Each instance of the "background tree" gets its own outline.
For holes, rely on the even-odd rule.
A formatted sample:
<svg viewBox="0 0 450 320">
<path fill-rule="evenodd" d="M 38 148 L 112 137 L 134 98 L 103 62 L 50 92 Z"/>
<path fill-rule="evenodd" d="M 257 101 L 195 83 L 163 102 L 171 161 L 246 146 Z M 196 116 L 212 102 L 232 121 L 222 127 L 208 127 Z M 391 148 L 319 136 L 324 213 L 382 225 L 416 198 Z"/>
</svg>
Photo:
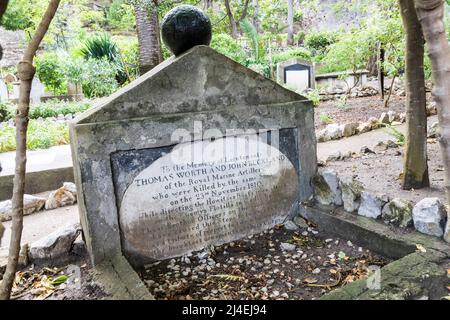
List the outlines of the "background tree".
<svg viewBox="0 0 450 320">
<path fill-rule="evenodd" d="M 425 77 L 424 70 L 424 40 L 420 23 L 417 16 L 413 1 L 407 0 L 399 0 L 400 9 L 403 23 L 406 35 L 406 48 L 405 52 L 406 68 L 405 78 L 406 100 L 406 115 L 407 127 L 403 175 L 403 189 L 417 189 L 429 186 L 429 181 L 427 159 L 427 125 L 426 102 Z"/>
<path fill-rule="evenodd" d="M 17 69 L 20 82 L 19 100 L 15 119 L 16 133 L 16 159 L 12 203 L 12 231 L 9 249 L 8 263 L 0 286 L 0 300 L 4 300 L 9 299 L 17 268 L 20 251 L 21 240 L 23 225 L 23 201 L 25 184 L 26 162 L 26 148 L 28 121 L 28 116 L 30 101 L 30 95 L 32 80 L 36 70 L 33 64 L 34 57 L 38 49 L 40 44 L 46 33 L 55 15 L 61 0 L 51 0 L 43 17 L 41 22 L 26 49 L 22 60 L 18 65 Z"/>
<path fill-rule="evenodd" d="M 287 32 L 287 44 L 289 45 L 293 45 L 294 43 L 294 11 L 293 0 L 287 0 L 287 25 L 288 23 Z"/>
<path fill-rule="evenodd" d="M 438 115 L 440 130 L 440 138 L 439 138 L 445 171 L 445 186 L 448 202 L 450 205 L 450 72 L 450 47 L 445 29 L 444 14 L 445 9 L 443 0 L 415 0 L 416 12 L 422 27 L 424 37 L 427 43 L 429 57 L 431 61 L 432 69 L 432 75 L 434 84 L 433 95 L 437 105 Z"/>
<path fill-rule="evenodd" d="M 237 39 L 239 35 L 238 29 L 239 25 L 240 22 L 246 18 L 248 11 L 249 4 L 250 0 L 245 0 L 242 9 L 240 17 L 236 19 L 231 6 L 230 0 L 224 0 L 224 4 L 226 12 L 229 22 L 230 26 L 231 36 L 235 39 Z"/>
<path fill-rule="evenodd" d="M 133 0 L 133 4 L 135 12 L 136 22 L 136 29 L 138 37 L 139 47 L 139 70 L 141 75 L 152 69 L 162 61 L 160 31 L 158 11 L 158 0 Z"/>
</svg>

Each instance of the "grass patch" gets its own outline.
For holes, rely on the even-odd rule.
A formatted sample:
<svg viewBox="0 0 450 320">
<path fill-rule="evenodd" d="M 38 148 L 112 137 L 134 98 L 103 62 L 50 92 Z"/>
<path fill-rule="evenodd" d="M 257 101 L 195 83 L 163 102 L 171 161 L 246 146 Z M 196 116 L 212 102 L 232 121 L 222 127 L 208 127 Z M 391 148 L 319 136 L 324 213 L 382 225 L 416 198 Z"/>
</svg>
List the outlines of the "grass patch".
<svg viewBox="0 0 450 320">
<path fill-rule="evenodd" d="M 27 150 L 46 149 L 58 145 L 69 144 L 69 133 L 68 126 L 64 123 L 55 123 L 48 120 L 42 121 L 30 120 L 27 135 Z M 0 129 L 0 152 L 12 151 L 16 150 L 15 127 L 5 126 Z"/>
</svg>

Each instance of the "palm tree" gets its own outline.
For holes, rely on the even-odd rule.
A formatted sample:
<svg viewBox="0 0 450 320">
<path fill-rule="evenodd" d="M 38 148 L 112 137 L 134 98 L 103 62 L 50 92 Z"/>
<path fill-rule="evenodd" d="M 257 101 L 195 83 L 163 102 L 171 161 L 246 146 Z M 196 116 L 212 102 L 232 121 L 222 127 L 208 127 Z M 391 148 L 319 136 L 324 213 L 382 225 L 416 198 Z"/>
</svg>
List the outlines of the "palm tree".
<svg viewBox="0 0 450 320">
<path fill-rule="evenodd" d="M 141 75 L 152 69 L 162 61 L 161 46 L 159 21 L 158 12 L 158 0 L 135 0 L 132 1 L 134 8 L 136 20 L 136 27 L 139 45 L 139 70 Z"/>
</svg>

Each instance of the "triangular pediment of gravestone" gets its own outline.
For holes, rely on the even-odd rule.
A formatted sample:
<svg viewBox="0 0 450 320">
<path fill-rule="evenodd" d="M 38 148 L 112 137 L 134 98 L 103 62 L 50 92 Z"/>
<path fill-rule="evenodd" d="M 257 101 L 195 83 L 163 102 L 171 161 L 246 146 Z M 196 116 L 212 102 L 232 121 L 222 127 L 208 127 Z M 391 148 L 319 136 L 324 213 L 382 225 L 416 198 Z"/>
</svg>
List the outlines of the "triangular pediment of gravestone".
<svg viewBox="0 0 450 320">
<path fill-rule="evenodd" d="M 197 46 L 178 57 L 173 57 L 165 61 L 144 75 L 118 91 L 101 104 L 85 113 L 76 119 L 76 123 L 91 123 L 147 117 L 154 115 L 214 110 L 218 110 L 233 106 L 253 106 L 277 104 L 306 100 L 306 98 L 285 88 L 219 53 L 208 46 Z"/>
</svg>

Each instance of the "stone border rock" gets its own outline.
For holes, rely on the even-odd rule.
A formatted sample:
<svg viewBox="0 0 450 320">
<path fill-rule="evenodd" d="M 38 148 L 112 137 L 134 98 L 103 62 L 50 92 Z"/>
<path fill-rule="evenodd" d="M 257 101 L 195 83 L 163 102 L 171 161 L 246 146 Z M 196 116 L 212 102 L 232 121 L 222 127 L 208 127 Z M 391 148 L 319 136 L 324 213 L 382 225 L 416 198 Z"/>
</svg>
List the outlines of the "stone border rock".
<svg viewBox="0 0 450 320">
<path fill-rule="evenodd" d="M 49 210 L 57 208 L 75 204 L 77 202 L 77 198 L 76 187 L 74 183 L 70 182 L 64 182 L 62 187 L 56 190 L 51 192 L 49 196 L 46 198 L 25 194 L 24 197 L 24 215 L 27 215 L 38 212 L 44 209 Z M 12 205 L 11 200 L 0 201 L 0 222 L 9 221 L 12 217 Z"/>
<path fill-rule="evenodd" d="M 340 179 L 336 172 L 330 169 L 321 170 L 311 181 L 315 191 L 315 201 L 321 205 L 339 207 L 343 206 L 346 212 L 384 221 L 385 224 L 389 224 L 399 228 L 407 228 L 414 227 L 418 232 L 444 239 L 445 241 L 450 243 L 450 218 L 442 202 L 437 198 L 424 198 L 416 204 L 404 199 L 395 198 L 391 199 L 385 194 L 374 193 L 368 190 L 364 190 L 362 184 L 353 178 L 346 178 Z"/>
<path fill-rule="evenodd" d="M 328 124 L 327 127 L 316 132 L 317 142 L 325 142 L 355 135 L 368 132 L 389 125 L 395 126 L 406 122 L 406 112 L 399 113 L 391 110 L 390 111 L 382 113 L 379 119 L 372 117 L 366 122 L 356 123 L 358 122 L 342 124 Z M 433 102 L 427 105 L 427 116 L 437 115 L 437 110 L 435 102 Z M 433 134 L 436 135 L 437 130 L 437 125 L 433 124 L 431 127 L 433 128 Z"/>
</svg>

